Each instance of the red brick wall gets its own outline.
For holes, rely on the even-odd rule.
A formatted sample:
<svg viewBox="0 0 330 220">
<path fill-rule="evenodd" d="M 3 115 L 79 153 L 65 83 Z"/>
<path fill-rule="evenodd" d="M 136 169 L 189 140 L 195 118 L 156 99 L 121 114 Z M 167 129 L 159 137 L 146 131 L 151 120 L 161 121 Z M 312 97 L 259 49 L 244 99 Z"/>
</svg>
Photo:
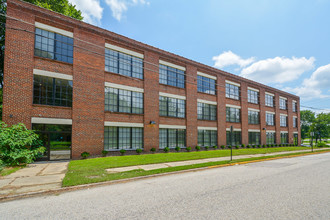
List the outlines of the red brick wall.
<svg viewBox="0 0 330 220">
<path fill-rule="evenodd" d="M 276 130 L 277 143 L 280 143 L 280 130 L 289 131 L 289 139 L 292 144 L 293 132 L 299 131 L 299 142 L 300 140 L 300 130 L 292 127 L 292 115 L 298 116 L 298 129 L 300 126 L 299 97 L 281 91 L 196 62 L 133 40 L 125 37 L 38 7 L 16 0 L 8 0 L 8 15 L 34 24 L 34 20 L 73 32 L 75 40 L 74 63 L 70 64 L 42 58 L 34 57 L 34 34 L 10 29 L 12 27 L 25 29 L 34 33 L 34 26 L 8 19 L 7 24 L 6 40 L 4 90 L 4 106 L 3 120 L 9 124 L 22 122 L 31 127 L 31 117 L 60 118 L 69 118 L 73 119 L 72 130 L 72 153 L 74 158 L 78 158 L 83 151 L 87 151 L 93 154 L 100 154 L 103 149 L 104 131 L 104 121 L 144 123 L 144 150 L 149 151 L 153 146 L 158 150 L 159 136 L 159 124 L 187 125 L 187 146 L 193 147 L 197 145 L 197 126 L 218 127 L 218 145 L 226 145 L 226 129 L 232 125 L 236 128 L 242 129 L 242 144 L 248 144 L 248 129 L 261 129 L 261 143 L 266 144 L 266 136 L 263 130 L 264 126 L 269 130 Z M 73 108 L 32 105 L 33 87 L 33 68 L 71 75 L 73 76 Z M 140 88 L 144 88 L 144 115 L 104 112 L 104 82 L 111 82 Z M 144 80 L 136 79 L 104 71 L 104 46 L 105 42 L 117 45 L 144 54 Z M 164 117 L 159 117 L 159 91 L 178 95 L 186 96 L 186 119 Z M 159 59 L 186 67 L 187 81 L 185 89 L 178 88 L 159 84 Z M 217 121 L 212 121 L 197 120 L 197 98 L 217 102 Z M 197 70 L 217 77 L 217 96 L 197 92 Z M 233 81 L 241 84 L 241 101 L 234 100 L 225 98 L 225 80 Z M 226 123 L 226 104 L 241 106 L 241 123 Z M 247 102 L 247 86 L 260 89 L 260 105 L 251 104 Z M 260 109 L 260 125 L 248 125 L 248 108 Z M 276 112 L 276 126 L 265 126 L 265 110 Z M 275 108 L 265 107 L 265 91 L 275 94 Z M 279 95 L 283 96 L 288 98 L 288 111 L 279 110 Z M 280 113 L 288 114 L 288 127 L 280 128 Z M 298 104 L 298 113 L 292 113 L 292 100 L 296 100 Z M 155 121 L 156 125 L 150 125 L 150 121 Z"/>
</svg>

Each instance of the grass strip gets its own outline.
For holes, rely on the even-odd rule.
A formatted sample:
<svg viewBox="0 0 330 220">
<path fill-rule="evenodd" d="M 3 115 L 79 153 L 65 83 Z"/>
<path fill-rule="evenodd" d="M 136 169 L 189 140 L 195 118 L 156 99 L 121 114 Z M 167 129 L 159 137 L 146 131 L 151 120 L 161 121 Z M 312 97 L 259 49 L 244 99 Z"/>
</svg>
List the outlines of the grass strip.
<svg viewBox="0 0 330 220">
<path fill-rule="evenodd" d="M 9 168 L 5 168 L 0 172 L 0 176 L 6 176 L 11 174 L 15 172 L 20 169 L 22 168 L 20 167 L 7 167 Z"/>
<path fill-rule="evenodd" d="M 230 150 L 220 150 L 218 151 L 206 151 L 202 152 L 180 153 L 157 154 L 128 156 L 116 157 L 98 158 L 86 160 L 75 161 L 71 161 L 69 165 L 68 171 L 62 183 L 63 186 L 71 186 L 108 181 L 157 174 L 204 167 L 248 161 L 269 158 L 281 157 L 291 155 L 307 154 L 307 152 L 296 153 L 268 156 L 253 158 L 248 158 L 230 161 L 210 162 L 206 163 L 182 166 L 165 168 L 147 171 L 141 170 L 143 169 L 117 173 L 107 173 L 104 169 L 115 167 L 128 166 L 176 161 L 191 160 L 191 158 L 197 159 L 217 157 L 217 155 L 229 156 Z M 271 153 L 275 152 L 288 151 L 288 149 L 284 150 L 285 148 L 263 148 L 261 149 L 244 149 L 234 150 L 234 155 L 255 154 Z M 181 159 L 180 154 L 189 155 L 189 159 Z M 301 147 L 290 147 L 290 151 L 297 150 L 301 150 Z M 323 150 L 329 152 L 330 150 Z"/>
</svg>

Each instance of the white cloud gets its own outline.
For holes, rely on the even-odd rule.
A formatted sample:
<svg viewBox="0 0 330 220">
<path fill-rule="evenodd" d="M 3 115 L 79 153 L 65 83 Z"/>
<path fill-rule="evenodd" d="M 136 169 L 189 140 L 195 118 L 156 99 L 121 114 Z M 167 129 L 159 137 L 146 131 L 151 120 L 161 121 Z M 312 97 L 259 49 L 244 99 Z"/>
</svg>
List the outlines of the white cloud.
<svg viewBox="0 0 330 220">
<path fill-rule="evenodd" d="M 76 9 L 77 9 L 81 10 L 82 14 L 82 15 L 84 18 L 83 20 L 88 23 L 96 25 L 100 24 L 100 20 L 102 19 L 103 12 L 103 8 L 101 7 L 100 2 L 99 0 L 69 0 L 72 4 L 76 5 Z"/>
<path fill-rule="evenodd" d="M 315 59 L 313 56 L 308 59 L 304 57 L 298 58 L 294 57 L 290 58 L 280 57 L 274 57 L 276 58 L 271 58 L 263 60 L 258 61 L 249 66 L 245 68 L 241 71 L 241 76 L 247 78 L 264 83 L 280 83 L 289 82 L 299 78 L 303 73 L 313 68 Z"/>
<path fill-rule="evenodd" d="M 127 11 L 129 6 L 135 6 L 140 4 L 143 5 L 149 5 L 150 3 L 145 0 L 105 0 L 106 3 L 110 8 L 112 12 L 113 17 L 119 21 L 122 19 L 123 13 Z"/>
<path fill-rule="evenodd" d="M 237 65 L 241 66 L 239 67 L 244 67 L 250 64 L 255 61 L 255 58 L 253 57 L 246 59 L 242 59 L 242 58 L 231 51 L 225 51 L 223 53 L 213 57 L 212 60 L 215 61 L 214 67 L 218 68 L 222 68 L 226 66 Z"/>
<path fill-rule="evenodd" d="M 328 90 L 330 83 L 330 64 L 327 65 L 319 67 L 316 71 L 314 71 L 310 77 L 311 78 L 306 78 L 303 82 L 301 86 L 294 88 L 290 88 L 288 87 L 283 89 L 289 92 L 292 92 L 303 98 L 305 100 L 310 100 L 316 98 L 329 98 L 330 96 L 330 95 L 326 94 L 323 93 L 322 90 L 326 89 L 328 93 L 330 91 Z"/>
</svg>

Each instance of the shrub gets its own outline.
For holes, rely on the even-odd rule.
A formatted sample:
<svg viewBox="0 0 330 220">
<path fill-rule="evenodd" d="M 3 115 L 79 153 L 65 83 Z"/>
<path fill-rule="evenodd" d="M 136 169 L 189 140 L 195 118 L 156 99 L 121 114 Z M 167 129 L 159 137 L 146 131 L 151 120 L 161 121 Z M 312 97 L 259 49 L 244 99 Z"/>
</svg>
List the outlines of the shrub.
<svg viewBox="0 0 330 220">
<path fill-rule="evenodd" d="M 245 148 L 245 145 L 243 144 L 242 143 L 241 148 Z"/>
<path fill-rule="evenodd" d="M 228 147 L 227 145 L 228 149 L 229 149 L 233 148 L 232 147 L 230 144 Z"/>
<path fill-rule="evenodd" d="M 327 144 L 324 142 L 319 142 L 318 144 L 317 142 L 317 147 L 321 148 L 326 147 L 327 147 Z"/>
<path fill-rule="evenodd" d="M 270 147 L 268 148 L 272 147 L 271 144 L 268 144 L 267 147 Z"/>
<path fill-rule="evenodd" d="M 181 149 L 178 145 L 176 148 L 175 146 L 175 149 L 178 153 Z"/>
<path fill-rule="evenodd" d="M 81 157 L 84 159 L 88 158 L 90 155 L 90 153 L 89 153 L 85 151 L 86 152 L 81 153 Z"/>
<path fill-rule="evenodd" d="M 155 148 L 151 148 L 150 150 L 153 154 L 156 150 Z"/>
<path fill-rule="evenodd" d="M 142 152 L 142 150 L 143 149 L 140 148 L 136 149 L 136 153 L 139 154 L 143 153 Z"/>
<path fill-rule="evenodd" d="M 223 145 L 221 145 L 221 149 L 224 149 L 226 147 Z"/>
<path fill-rule="evenodd" d="M 191 151 L 191 147 L 187 147 L 186 149 L 188 153 L 189 152 Z"/>
<path fill-rule="evenodd" d="M 3 162 L 5 164 L 12 166 L 23 164 L 31 163 L 40 156 L 42 156 L 46 149 L 42 146 L 42 142 L 38 139 L 38 135 L 34 131 L 28 130 L 24 124 L 20 123 L 15 125 L 9 126 L 4 123 L 0 121 L 0 158 Z"/>
<path fill-rule="evenodd" d="M 256 148 L 256 145 L 252 145 L 252 148 Z"/>
<path fill-rule="evenodd" d="M 216 149 L 219 147 L 216 145 L 214 145 L 213 148 Z"/>
<path fill-rule="evenodd" d="M 236 149 L 240 149 L 238 148 L 241 146 L 237 145 L 235 147 Z"/>
<path fill-rule="evenodd" d="M 119 151 L 122 156 L 126 153 L 126 150 L 122 149 Z"/>
<path fill-rule="evenodd" d="M 0 159 L 0 173 L 2 171 L 5 166 L 4 162 Z"/>
<path fill-rule="evenodd" d="M 170 147 L 166 147 L 163 149 L 165 153 L 168 153 L 170 149 L 168 148 Z"/>
<path fill-rule="evenodd" d="M 250 145 L 247 145 L 246 148 L 250 148 Z"/>
<path fill-rule="evenodd" d="M 196 151 L 200 151 L 201 147 L 199 146 L 197 146 L 195 147 Z"/>
<path fill-rule="evenodd" d="M 209 148 L 209 147 L 210 146 L 206 146 L 204 147 L 207 152 Z"/>
<path fill-rule="evenodd" d="M 104 156 L 105 157 L 108 153 L 108 151 L 103 150 L 102 152 L 102 156 Z"/>
<path fill-rule="evenodd" d="M 266 147 L 265 143 L 264 145 L 262 145 L 263 148 L 267 148 Z"/>
<path fill-rule="evenodd" d="M 277 145 L 273 144 L 270 146 L 274 147 Z"/>
<path fill-rule="evenodd" d="M 261 145 L 258 145 L 258 148 L 261 148 Z"/>
</svg>

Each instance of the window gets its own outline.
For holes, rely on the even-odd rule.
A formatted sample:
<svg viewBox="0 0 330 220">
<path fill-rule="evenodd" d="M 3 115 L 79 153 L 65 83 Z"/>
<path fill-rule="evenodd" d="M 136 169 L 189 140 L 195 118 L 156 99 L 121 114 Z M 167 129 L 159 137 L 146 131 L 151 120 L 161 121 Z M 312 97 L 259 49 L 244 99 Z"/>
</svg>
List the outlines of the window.
<svg viewBox="0 0 330 220">
<path fill-rule="evenodd" d="M 298 123 L 297 117 L 293 117 L 293 127 L 296 128 L 297 127 L 297 123 Z"/>
<path fill-rule="evenodd" d="M 226 107 L 226 121 L 229 122 L 235 122 L 239 123 L 240 121 L 240 109 L 231 107 Z"/>
<path fill-rule="evenodd" d="M 198 130 L 198 145 L 201 146 L 213 146 L 217 145 L 217 131 L 215 130 Z"/>
<path fill-rule="evenodd" d="M 248 132 L 249 145 L 260 145 L 260 132 Z"/>
<path fill-rule="evenodd" d="M 73 63 L 73 38 L 68 37 L 63 35 L 36 28 L 35 31 L 35 48 L 34 52 L 35 56 L 37 56 L 51 59 L 65 62 L 69 63 Z"/>
<path fill-rule="evenodd" d="M 119 112 L 132 113 L 139 114 L 143 114 L 143 93 L 130 91 L 107 87 L 105 87 L 105 111 Z"/>
<path fill-rule="evenodd" d="M 261 123 L 259 121 L 259 112 L 250 110 L 248 110 L 248 123 L 251 124 L 257 124 Z"/>
<path fill-rule="evenodd" d="M 293 101 L 292 104 L 292 110 L 293 112 L 297 112 L 297 102 Z"/>
<path fill-rule="evenodd" d="M 105 127 L 104 136 L 104 150 L 113 150 L 128 149 L 126 150 L 142 148 L 143 150 L 143 128 L 121 127 Z"/>
<path fill-rule="evenodd" d="M 275 144 L 276 142 L 276 133 L 274 132 L 266 132 L 266 144 Z"/>
<path fill-rule="evenodd" d="M 226 134 L 226 141 L 227 145 L 236 146 L 236 145 L 240 145 L 241 143 L 241 131 L 233 131 L 233 136 L 231 141 L 230 131 L 227 131 Z"/>
<path fill-rule="evenodd" d="M 174 68 L 160 64 L 159 65 L 159 83 L 173 86 L 181 88 L 185 88 L 185 79 L 184 72 L 185 71 Z"/>
<path fill-rule="evenodd" d="M 266 114 L 266 125 L 273 126 L 275 125 L 275 114 L 267 113 Z"/>
<path fill-rule="evenodd" d="M 258 104 L 259 102 L 259 92 L 257 91 L 252 90 L 248 89 L 248 102 L 251 103 Z"/>
<path fill-rule="evenodd" d="M 33 104 L 49 105 L 56 106 L 72 107 L 72 81 L 68 80 L 61 79 L 42 76 L 38 75 L 34 75 L 33 101 Z"/>
<path fill-rule="evenodd" d="M 265 97 L 265 105 L 270 107 L 274 107 L 274 96 L 266 94 Z"/>
<path fill-rule="evenodd" d="M 136 78 L 143 79 L 143 59 L 130 55 L 106 48 L 105 51 L 105 71 L 116 73 L 118 74 Z"/>
<path fill-rule="evenodd" d="M 212 79 L 202 76 L 198 75 L 197 78 L 198 79 L 197 84 L 197 88 L 198 92 L 201 92 L 210 94 L 215 95 L 215 81 L 216 80 Z"/>
<path fill-rule="evenodd" d="M 216 120 L 216 117 L 217 107 L 218 106 L 214 105 L 203 103 L 198 102 L 197 110 L 198 114 L 198 119 L 203 120 Z"/>
<path fill-rule="evenodd" d="M 185 100 L 177 99 L 168 97 L 160 96 L 159 97 L 159 112 L 160 116 L 164 116 L 175 117 L 184 118 L 185 116 Z"/>
<path fill-rule="evenodd" d="M 287 144 L 288 142 L 288 133 L 283 133 L 279 134 L 281 135 L 281 144 Z"/>
<path fill-rule="evenodd" d="M 185 147 L 185 138 L 186 134 L 185 129 L 159 129 L 159 147 L 160 149 L 164 149 L 166 147 L 173 148 L 177 147 L 177 146 L 182 148 Z"/>
<path fill-rule="evenodd" d="M 279 99 L 280 104 L 279 102 L 280 106 L 279 108 L 285 110 L 287 109 L 287 100 L 282 98 Z"/>
<path fill-rule="evenodd" d="M 280 126 L 283 127 L 287 127 L 287 116 L 283 115 L 280 115 Z"/>
<path fill-rule="evenodd" d="M 238 100 L 240 99 L 239 95 L 240 97 L 240 92 L 239 87 L 228 83 L 226 83 L 226 97 L 229 98 Z"/>
</svg>

